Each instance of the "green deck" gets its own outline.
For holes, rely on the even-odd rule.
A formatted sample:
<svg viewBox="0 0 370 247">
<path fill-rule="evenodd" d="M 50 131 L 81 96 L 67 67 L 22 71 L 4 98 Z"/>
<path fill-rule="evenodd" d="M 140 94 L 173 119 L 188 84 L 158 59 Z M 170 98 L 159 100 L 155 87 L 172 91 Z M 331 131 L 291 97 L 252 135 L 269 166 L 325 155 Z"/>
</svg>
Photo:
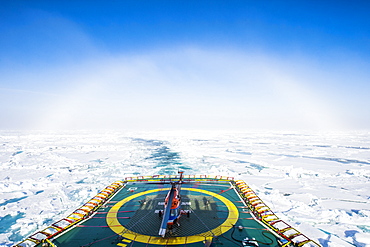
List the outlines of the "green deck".
<svg viewBox="0 0 370 247">
<path fill-rule="evenodd" d="M 182 185 L 181 195 L 183 204 L 182 209 L 192 211 L 189 217 L 183 215 L 179 221 L 180 225 L 173 228 L 172 232 L 168 232 L 165 238 L 159 237 L 158 232 L 161 220 L 155 210 L 163 209 L 163 205 L 159 205 L 164 199 L 171 185 L 167 184 L 151 184 L 144 182 L 128 182 L 113 196 L 89 218 L 72 227 L 68 230 L 49 240 L 58 247 L 88 246 L 97 247 L 120 246 L 206 246 L 211 242 L 211 246 L 242 246 L 242 240 L 246 238 L 255 238 L 260 246 L 272 247 L 279 246 L 276 235 L 271 232 L 268 227 L 255 220 L 251 214 L 249 209 L 243 202 L 229 181 L 203 181 L 201 182 L 189 182 Z M 231 202 L 230 206 L 224 202 Z M 43 246 L 38 243 L 37 247 Z M 229 212 L 234 210 L 237 212 Z"/>
</svg>

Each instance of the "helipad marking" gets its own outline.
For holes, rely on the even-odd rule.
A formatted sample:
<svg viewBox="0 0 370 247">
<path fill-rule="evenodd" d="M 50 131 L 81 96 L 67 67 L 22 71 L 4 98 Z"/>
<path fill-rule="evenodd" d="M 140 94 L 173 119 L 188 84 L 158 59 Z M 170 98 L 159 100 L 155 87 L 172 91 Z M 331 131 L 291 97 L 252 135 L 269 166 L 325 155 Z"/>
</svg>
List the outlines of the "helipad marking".
<svg viewBox="0 0 370 247">
<path fill-rule="evenodd" d="M 106 222 L 111 229 L 116 233 L 128 239 L 134 240 L 138 242 L 160 245 L 166 244 L 167 245 L 172 245 L 187 244 L 203 241 L 207 238 L 197 235 L 181 237 L 165 238 L 145 235 L 133 232 L 129 230 L 122 225 L 118 222 L 117 214 L 120 208 L 127 202 L 137 197 L 148 194 L 161 191 L 169 190 L 169 188 L 162 188 L 160 189 L 155 189 L 138 193 L 130 196 L 122 200 L 117 203 L 111 208 L 107 214 Z M 224 203 L 228 209 L 229 214 L 226 220 L 218 227 L 207 232 L 201 233 L 199 234 L 208 235 L 214 235 L 213 232 L 216 232 L 216 229 L 219 228 L 218 232 L 222 232 L 218 235 L 220 235 L 228 231 L 237 222 L 239 214 L 237 208 L 231 201 L 224 197 L 216 193 L 200 189 L 192 188 L 181 188 L 181 190 L 185 190 L 203 193 L 214 197 L 218 199 Z"/>
</svg>

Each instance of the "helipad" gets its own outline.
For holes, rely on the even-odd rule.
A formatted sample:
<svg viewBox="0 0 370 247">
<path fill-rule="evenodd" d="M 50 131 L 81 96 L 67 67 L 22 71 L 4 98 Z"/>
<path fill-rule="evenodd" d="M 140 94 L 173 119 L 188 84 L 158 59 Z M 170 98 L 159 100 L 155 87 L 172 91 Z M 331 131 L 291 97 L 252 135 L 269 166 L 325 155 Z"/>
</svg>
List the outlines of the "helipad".
<svg viewBox="0 0 370 247">
<path fill-rule="evenodd" d="M 298 246 L 320 246 L 278 218 L 243 181 L 235 181 L 229 178 L 202 176 L 204 177 L 186 176 L 181 189 L 182 209 L 189 213 L 182 216 L 176 225 L 166 233 L 165 237 L 159 236 L 158 232 L 161 222 L 161 218 L 158 212 L 163 209 L 163 201 L 170 187 L 167 182 L 177 177 L 169 178 L 157 176 L 151 177 L 129 178 L 122 182 L 118 182 L 104 189 L 95 197 L 78 209 L 73 214 L 44 230 L 35 234 L 15 246 L 37 246 L 79 247 L 136 246 L 254 246 L 267 246 L 271 247 L 280 246 L 290 246 L 294 243 Z"/>
</svg>

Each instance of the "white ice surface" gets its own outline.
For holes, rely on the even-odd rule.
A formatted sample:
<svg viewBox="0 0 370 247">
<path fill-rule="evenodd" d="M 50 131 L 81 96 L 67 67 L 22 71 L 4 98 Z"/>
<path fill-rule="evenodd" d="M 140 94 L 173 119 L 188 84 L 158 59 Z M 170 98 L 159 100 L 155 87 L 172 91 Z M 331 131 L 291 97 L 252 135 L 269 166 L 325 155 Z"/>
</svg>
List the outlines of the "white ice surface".
<svg viewBox="0 0 370 247">
<path fill-rule="evenodd" d="M 362 247 L 370 245 L 370 133 L 319 133 L 235 132 L 113 132 L 32 132 L 0 131 L 0 246 L 10 246 L 37 230 L 45 227 L 65 216 L 97 193 L 101 189 L 113 182 L 134 175 L 175 174 L 179 168 L 189 174 L 212 174 L 232 176 L 246 181 L 279 217 L 325 247 L 354 246 Z"/>
</svg>

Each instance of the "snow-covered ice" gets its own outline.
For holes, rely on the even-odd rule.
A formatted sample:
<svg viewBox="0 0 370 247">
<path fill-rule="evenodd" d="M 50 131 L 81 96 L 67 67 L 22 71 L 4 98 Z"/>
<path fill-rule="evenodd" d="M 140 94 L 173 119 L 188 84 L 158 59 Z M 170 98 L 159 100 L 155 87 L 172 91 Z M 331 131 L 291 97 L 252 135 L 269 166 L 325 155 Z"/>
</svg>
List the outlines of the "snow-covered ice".
<svg viewBox="0 0 370 247">
<path fill-rule="evenodd" d="M 0 246 L 10 246 L 37 230 L 42 229 L 71 212 L 112 182 L 135 175 L 175 174 L 179 168 L 189 174 L 213 174 L 231 176 L 246 181 L 278 216 L 325 247 L 370 246 L 370 132 L 315 133 L 259 132 L 195 131 L 122 132 L 117 131 L 95 132 L 90 131 L 60 132 L 42 132 L 0 131 Z"/>
</svg>

